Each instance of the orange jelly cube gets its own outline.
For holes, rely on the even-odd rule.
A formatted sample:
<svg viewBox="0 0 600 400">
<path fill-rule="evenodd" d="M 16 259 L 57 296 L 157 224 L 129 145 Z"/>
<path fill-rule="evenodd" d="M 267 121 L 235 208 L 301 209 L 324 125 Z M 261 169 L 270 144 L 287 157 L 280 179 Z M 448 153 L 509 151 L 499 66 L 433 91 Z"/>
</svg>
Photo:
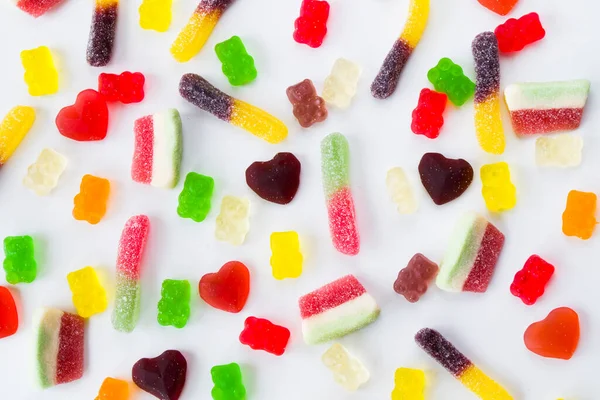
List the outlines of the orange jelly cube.
<svg viewBox="0 0 600 400">
<path fill-rule="evenodd" d="M 96 400 L 129 400 L 129 386 L 128 382 L 121 380 L 107 377 L 103 382 L 97 397 L 96 396 Z"/>
</svg>

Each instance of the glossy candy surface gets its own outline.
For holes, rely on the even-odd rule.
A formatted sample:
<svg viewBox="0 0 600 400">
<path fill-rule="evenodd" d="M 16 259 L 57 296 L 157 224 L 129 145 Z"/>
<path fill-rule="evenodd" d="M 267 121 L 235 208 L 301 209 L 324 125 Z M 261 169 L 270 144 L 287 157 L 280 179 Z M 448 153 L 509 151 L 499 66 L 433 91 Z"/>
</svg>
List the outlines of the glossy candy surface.
<svg viewBox="0 0 600 400">
<path fill-rule="evenodd" d="M 296 195 L 300 183 L 301 163 L 292 153 L 285 153 L 277 153 L 271 160 L 262 162 L 258 161 L 251 164 L 246 170 L 246 183 L 258 196 L 265 200 L 282 205 L 290 203 Z"/>
<path fill-rule="evenodd" d="M 75 219 L 85 221 L 91 224 L 97 224 L 104 216 L 106 212 L 108 199 L 110 192 L 110 182 L 106 179 L 97 177 L 92 175 L 87 174 L 82 177 L 80 187 L 80 191 L 74 198 L 74 206 L 72 214 Z"/>
<path fill-rule="evenodd" d="M 185 385 L 187 372 L 187 362 L 182 353 L 176 350 L 167 350 L 160 355 L 154 358 L 143 358 L 136 362 L 132 369 L 132 380 L 139 388 L 162 400 L 178 400 Z"/>
<path fill-rule="evenodd" d="M 244 45 L 240 37 L 233 36 L 229 39 L 219 43 L 215 46 L 215 51 L 222 64 L 222 71 L 232 86 L 238 86 L 247 84 L 255 80 L 257 76 L 257 70 L 256 70 L 253 57 L 248 54 Z"/>
<path fill-rule="evenodd" d="M 511 18 L 496 28 L 494 32 L 497 38 L 500 52 L 505 53 L 516 52 L 521 50 L 526 46 L 542 39 L 545 37 L 545 31 L 541 24 L 538 14 L 534 12 L 525 15 L 518 19 Z"/>
<path fill-rule="evenodd" d="M 417 302 L 420 298 L 428 289 L 429 284 L 434 280 L 439 270 L 439 266 L 420 253 L 416 253 L 409 261 L 407 266 L 400 271 L 393 286 L 395 292 L 405 297 L 409 302 L 413 303 Z"/>
<path fill-rule="evenodd" d="M 524 343 L 528 350 L 543 357 L 561 359 L 567 360 L 571 359 L 578 347 L 580 336 L 580 329 L 579 316 L 575 311 L 567 307 L 561 307 L 551 311 L 546 318 L 529 326 L 524 333 Z"/>
<path fill-rule="evenodd" d="M 186 280 L 177 280 L 167 279 L 163 281 L 161 291 L 161 298 L 158 304 L 158 314 L 157 319 L 160 325 L 165 326 L 173 326 L 177 328 L 183 328 L 187 324 L 190 314 L 190 306 L 191 292 L 190 283 Z"/>
<path fill-rule="evenodd" d="M 39 196 L 44 196 L 49 194 L 57 185 L 59 179 L 66 167 L 67 163 L 66 157 L 50 148 L 44 148 L 41 152 L 35 162 L 28 167 L 27 174 L 23 180 L 23 185 L 33 191 Z"/>
<path fill-rule="evenodd" d="M 399 167 L 396 167 L 389 170 L 386 175 L 386 185 L 389 197 L 396 204 L 398 213 L 403 214 L 413 214 L 418 209 L 417 201 L 412 187 L 403 169 Z"/>
<path fill-rule="evenodd" d="M 518 297 L 527 305 L 532 305 L 544 294 L 545 288 L 554 273 L 555 269 L 553 265 L 547 262 L 537 255 L 531 255 L 528 259 L 522 269 L 515 274 L 513 281 L 510 287 L 510 291 L 514 296 Z"/>
<path fill-rule="evenodd" d="M 481 168 L 480 173 L 482 184 L 482 195 L 488 209 L 493 212 L 500 212 L 512 209 L 516 204 L 516 188 L 510 179 L 510 172 L 508 164 L 504 162 L 484 165 Z"/>
<path fill-rule="evenodd" d="M 211 377 L 214 384 L 211 394 L 213 400 L 246 400 L 246 390 L 242 381 L 242 375 L 240 367 L 236 362 L 224 365 L 218 365 L 211 368 Z"/>
<path fill-rule="evenodd" d="M 144 89 L 145 77 L 142 73 L 125 71 L 119 75 L 107 73 L 101 73 L 98 78 L 98 92 L 103 95 L 107 102 L 116 102 L 118 101 L 124 104 L 137 103 L 141 102 L 144 98 L 145 94 Z"/>
<path fill-rule="evenodd" d="M 129 384 L 125 381 L 118 379 L 107 377 L 103 382 L 99 391 L 98 395 L 94 400 L 129 400 L 130 396 Z"/>
<path fill-rule="evenodd" d="M 19 319 L 17 309 L 14 298 L 10 290 L 4 286 L 0 286 L 0 339 L 11 336 L 17 332 L 19 324 Z"/>
<path fill-rule="evenodd" d="M 320 47 L 327 32 L 327 21 L 329 16 L 330 6 L 328 2 L 324 0 L 302 0 L 300 15 L 295 22 L 295 29 L 293 35 L 294 40 L 299 43 L 308 45 L 313 48 Z"/>
<path fill-rule="evenodd" d="M 519 0 L 478 0 L 479 3 L 490 10 L 500 15 L 506 15 L 512 10 Z"/>
<path fill-rule="evenodd" d="M 246 319 L 244 324 L 244 328 L 239 337 L 240 343 L 247 345 L 254 350 L 262 350 L 275 355 L 280 356 L 285 352 L 290 336 L 290 331 L 285 327 L 273 324 L 269 320 L 250 316 Z"/>
<path fill-rule="evenodd" d="M 334 380 L 348 391 L 353 392 L 369 380 L 370 376 L 369 372 L 361 362 L 348 351 L 345 347 L 338 343 L 334 343 L 321 357 L 323 363 L 333 374 Z"/>
<path fill-rule="evenodd" d="M 328 105 L 332 105 L 344 109 L 348 107 L 356 93 L 358 81 L 361 74 L 361 69 L 359 65 L 353 62 L 343 58 L 339 58 L 335 62 L 330 73 L 325 80 L 323 89 L 322 96 Z"/>
<path fill-rule="evenodd" d="M 575 190 L 571 190 L 568 194 L 566 208 L 562 215 L 562 231 L 567 236 L 574 236 L 584 240 L 590 239 L 594 231 L 597 221 L 595 216 L 597 204 L 597 197 L 595 193 L 589 192 L 583 192 Z"/>
<path fill-rule="evenodd" d="M 424 394 L 426 381 L 425 380 L 425 374 L 422 370 L 406 368 L 399 368 L 395 371 L 394 378 L 395 385 L 391 395 L 391 400 L 425 400 Z"/>
<path fill-rule="evenodd" d="M 24 79 L 28 87 L 28 91 L 30 95 L 35 96 L 51 95 L 58 91 L 58 73 L 55 66 L 52 55 L 48 47 L 41 46 L 34 49 L 28 50 L 23 50 L 20 55 L 22 64 L 25 70 Z"/>
<path fill-rule="evenodd" d="M 470 164 L 466 161 L 462 159 L 450 159 L 438 153 L 425 153 L 421 159 L 418 168 L 422 184 L 433 201 L 437 205 L 443 205 L 461 196 L 469 187 L 473 179 L 473 170 Z"/>
<path fill-rule="evenodd" d="M 24 283 L 30 283 L 34 281 L 37 275 L 37 263 L 34 254 L 34 242 L 31 236 L 9 236 L 4 239 L 4 248 L 5 258 L 3 262 L 3 267 L 6 274 L 6 281 L 11 284 Z"/>
<path fill-rule="evenodd" d="M 84 318 L 88 318 L 93 315 L 104 312 L 108 305 L 106 293 L 105 289 L 101 284 L 96 272 L 93 268 L 89 266 L 72 272 L 67 275 L 67 279 L 72 295 L 72 300 L 78 314 Z"/>
<path fill-rule="evenodd" d="M 429 89 L 422 89 L 420 93 L 418 104 L 412 113 L 412 120 L 411 129 L 413 133 L 423 135 L 431 139 L 437 138 L 444 123 L 443 115 L 447 102 L 447 95 L 443 93 L 438 93 Z"/>
<path fill-rule="evenodd" d="M 213 194 L 214 184 L 213 178 L 193 172 L 189 172 L 186 177 L 183 188 L 179 196 L 179 204 L 177 210 L 178 215 L 183 218 L 188 218 L 198 222 L 203 222 L 210 210 L 211 206 L 211 199 Z"/>
<path fill-rule="evenodd" d="M 286 232 L 272 232 L 270 239 L 270 243 L 272 254 L 270 261 L 272 269 L 272 274 L 275 279 L 281 280 L 287 278 L 298 278 L 302 273 L 302 269 L 303 257 L 300 251 L 300 245 L 298 233 L 294 231 L 288 231 Z"/>
<path fill-rule="evenodd" d="M 74 105 L 65 107 L 59 111 L 55 121 L 57 127 L 61 135 L 76 141 L 94 141 L 103 139 L 107 136 L 109 114 L 106 101 L 101 94 L 91 89 L 87 89 L 78 94 Z"/>
<path fill-rule="evenodd" d="M 170 26 L 172 18 L 172 11 L 171 11 L 173 0 L 143 0 L 138 10 L 139 12 L 139 25 L 144 29 L 154 30 L 160 32 L 166 32 Z"/>
<path fill-rule="evenodd" d="M 249 210 L 250 204 L 249 199 L 232 196 L 224 196 L 222 200 L 220 212 L 216 219 L 215 238 L 220 241 L 224 241 L 236 246 L 242 245 L 250 228 L 249 219 Z"/>
<path fill-rule="evenodd" d="M 324 121 L 328 115 L 324 99 L 318 96 L 315 88 L 311 80 L 305 78 L 305 80 L 295 85 L 288 87 L 286 91 L 287 96 L 290 102 L 293 106 L 293 113 L 301 126 L 307 128 L 318 122 Z"/>
<path fill-rule="evenodd" d="M 582 137 L 569 134 L 561 134 L 557 135 L 537 137 L 536 142 L 535 157 L 537 166 L 544 167 L 560 167 L 564 168 L 580 166 L 582 159 L 583 141 Z"/>
<path fill-rule="evenodd" d="M 456 106 L 462 106 L 466 101 L 472 97 L 475 91 L 475 85 L 464 73 L 462 67 L 456 64 L 450 58 L 441 58 L 437 65 L 428 71 L 427 78 L 433 84 L 436 91 L 447 94 L 449 100 Z"/>
<path fill-rule="evenodd" d="M 218 272 L 205 274 L 201 279 L 199 283 L 199 293 L 201 298 L 209 305 L 213 307 L 227 312 L 236 313 L 240 312 L 244 307 L 248 298 L 250 287 L 250 273 L 247 267 L 243 263 L 236 261 L 230 261 L 222 266 Z"/>
</svg>

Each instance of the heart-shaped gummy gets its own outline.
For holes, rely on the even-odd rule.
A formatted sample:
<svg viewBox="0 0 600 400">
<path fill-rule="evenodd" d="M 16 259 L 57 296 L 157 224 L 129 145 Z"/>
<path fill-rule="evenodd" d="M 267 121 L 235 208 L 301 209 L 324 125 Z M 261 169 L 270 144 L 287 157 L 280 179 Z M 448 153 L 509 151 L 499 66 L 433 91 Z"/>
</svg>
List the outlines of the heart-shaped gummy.
<svg viewBox="0 0 600 400">
<path fill-rule="evenodd" d="M 449 159 L 438 153 L 427 153 L 423 155 L 418 168 L 420 174 L 421 182 L 436 205 L 443 205 L 459 197 L 467 190 L 473 179 L 473 168 L 468 162 L 462 159 Z"/>
<path fill-rule="evenodd" d="M 167 350 L 157 357 L 153 358 L 143 358 L 134 364 L 132 371 L 132 380 L 138 387 L 145 391 L 162 400 L 178 400 L 185 385 L 187 369 L 187 362 L 182 353 L 176 350 Z"/>
<path fill-rule="evenodd" d="M 206 303 L 215 308 L 232 313 L 238 313 L 244 308 L 249 294 L 250 286 L 250 274 L 248 269 L 243 263 L 236 261 L 232 261 L 223 265 L 218 272 L 204 275 L 199 282 L 199 292 L 200 296 Z"/>
<path fill-rule="evenodd" d="M 579 342 L 580 334 L 580 327 L 578 314 L 572 309 L 566 307 L 563 307 L 552 310 L 546 318 L 529 326 L 525 332 L 524 337 L 524 341 L 527 348 L 534 353 L 544 357 L 563 359 L 567 360 L 571 358 L 576 350 Z"/>
<path fill-rule="evenodd" d="M 62 136 L 78 141 L 92 141 L 101 140 L 105 138 L 107 134 L 108 122 L 108 108 L 104 97 L 96 91 L 91 89 L 87 89 L 79 93 L 77 97 L 74 105 L 65 107 L 59 111 L 55 121 L 57 127 Z"/>
<path fill-rule="evenodd" d="M 261 162 L 254 162 L 246 169 L 246 181 L 249 187 L 260 197 L 268 201 L 279 204 L 287 204 L 291 202 L 297 193 L 300 181 L 301 163 L 292 153 L 285 152 L 276 154 L 272 160 Z"/>
</svg>

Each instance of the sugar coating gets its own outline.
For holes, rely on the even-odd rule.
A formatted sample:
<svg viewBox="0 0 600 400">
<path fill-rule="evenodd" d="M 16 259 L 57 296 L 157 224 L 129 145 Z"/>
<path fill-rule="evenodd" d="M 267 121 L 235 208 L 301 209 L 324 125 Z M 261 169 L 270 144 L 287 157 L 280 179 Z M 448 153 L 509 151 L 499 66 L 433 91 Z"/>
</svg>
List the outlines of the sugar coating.
<svg viewBox="0 0 600 400">
<path fill-rule="evenodd" d="M 22 64 L 25 70 L 24 79 L 28 87 L 29 94 L 33 96 L 38 96 L 54 94 L 58 91 L 58 73 L 55 67 L 51 52 L 47 46 L 41 46 L 34 49 L 28 50 L 23 50 L 20 55 Z"/>
<path fill-rule="evenodd" d="M 49 11 L 56 6 L 63 2 L 65 0 L 17 0 L 16 4 L 18 8 L 36 18 L 44 14 Z"/>
<path fill-rule="evenodd" d="M 96 271 L 91 266 L 86 267 L 72 272 L 67 275 L 67 279 L 72 295 L 73 303 L 79 315 L 84 318 L 88 318 L 93 315 L 104 312 L 108 305 L 106 293 L 98 278 Z"/>
<path fill-rule="evenodd" d="M 482 399 L 512 400 L 513 398 L 504 388 L 488 376 L 476 366 L 472 365 L 467 369 L 459 379 L 462 384 Z"/>
<path fill-rule="evenodd" d="M 589 192 L 583 192 L 575 190 L 571 190 L 568 194 L 566 208 L 562 215 L 562 231 L 567 236 L 575 236 L 585 240 L 590 239 L 597 223 L 595 215 L 597 204 L 597 197 L 595 193 Z"/>
<path fill-rule="evenodd" d="M 191 288 L 190 283 L 186 280 L 175 280 L 167 279 L 163 281 L 161 291 L 161 298 L 158 304 L 158 314 L 157 319 L 160 325 L 165 326 L 173 326 L 180 329 L 184 327 L 187 323 L 190 315 L 190 310 Z"/>
<path fill-rule="evenodd" d="M 340 190 L 349 186 L 349 158 L 350 156 L 348 143 L 345 137 L 340 133 L 332 133 L 324 138 L 321 142 L 322 171 L 324 192 L 328 198 Z"/>
<path fill-rule="evenodd" d="M 4 247 L 5 258 L 3 262 L 3 267 L 6 274 L 6 281 L 11 284 L 24 283 L 30 283 L 34 281 L 37 275 L 37 263 L 35 259 L 34 242 L 31 236 L 26 235 L 24 236 L 9 236 L 5 238 L 3 243 Z"/>
<path fill-rule="evenodd" d="M 107 377 L 103 382 L 99 391 L 98 395 L 94 400 L 129 400 L 129 383 L 125 381 L 118 379 Z"/>
<path fill-rule="evenodd" d="M 450 58 L 442 58 L 435 67 L 429 70 L 427 76 L 429 81 L 433 84 L 436 91 L 447 94 L 450 101 L 457 106 L 462 106 L 466 101 L 472 97 L 475 91 L 475 84 L 465 75 L 461 66 L 454 63 Z"/>
<path fill-rule="evenodd" d="M 358 64 L 343 58 L 338 58 L 335 62 L 330 73 L 325 80 L 322 95 L 327 104 L 343 109 L 347 108 L 350 104 L 357 91 L 357 85 L 361 72 L 361 68 Z"/>
<path fill-rule="evenodd" d="M 140 17 L 139 22 L 140 26 L 144 29 L 154 30 L 160 32 L 166 32 L 169 28 L 171 23 L 172 15 L 171 9 L 173 0 L 143 0 L 139 8 L 139 15 Z"/>
<path fill-rule="evenodd" d="M 392 201 L 396 204 L 398 213 L 403 214 L 412 214 L 417 211 L 418 205 L 412 187 L 403 169 L 399 167 L 394 167 L 387 172 L 386 179 L 386 185 L 388 193 Z"/>
<path fill-rule="evenodd" d="M 270 243 L 272 254 L 270 261 L 273 277 L 279 280 L 287 278 L 298 278 L 302 273 L 302 269 L 303 257 L 300 251 L 300 245 L 298 233 L 294 231 L 288 231 L 286 232 L 272 232 L 270 239 Z"/>
<path fill-rule="evenodd" d="M 498 163 L 482 165 L 480 172 L 483 187 L 482 194 L 488 209 L 493 212 L 502 212 L 513 208 L 516 204 L 516 188 L 512 183 L 510 179 L 510 172 L 508 164 L 503 161 Z"/>
<path fill-rule="evenodd" d="M 422 370 L 406 368 L 402 367 L 397 369 L 395 372 L 394 379 L 395 386 L 391 394 L 391 400 L 425 400 L 424 394 L 425 388 L 425 374 Z"/>
<path fill-rule="evenodd" d="M 303 296 L 299 300 L 299 304 L 301 316 L 304 319 L 331 309 L 355 299 L 367 293 L 365 288 L 354 275 L 347 275 L 327 284 L 318 289 Z"/>
<path fill-rule="evenodd" d="M 216 217 L 216 222 L 215 237 L 221 241 L 225 241 L 237 246 L 243 244 L 245 238 L 250 226 L 249 221 L 249 213 L 250 203 L 248 199 L 228 195 L 222 198 L 220 214 Z"/>
<path fill-rule="evenodd" d="M 35 162 L 28 167 L 27 174 L 23 180 L 23 185 L 33 191 L 37 196 L 44 196 L 49 194 L 57 185 L 59 179 L 66 167 L 67 163 L 67 159 L 61 154 L 50 148 L 44 148 L 41 152 Z"/>
<path fill-rule="evenodd" d="M 80 191 L 74 198 L 74 206 L 72 214 L 75 219 L 86 221 L 92 225 L 99 223 L 106 213 L 108 199 L 110 192 L 110 182 L 106 179 L 87 174 L 82 177 L 80 187 Z"/>
<path fill-rule="evenodd" d="M 87 61 L 90 66 L 99 67 L 106 66 L 111 60 L 113 51 L 116 28 L 118 12 L 119 0 L 95 0 L 95 8 L 93 14 L 87 48 Z"/>
<path fill-rule="evenodd" d="M 31 107 L 23 106 L 16 106 L 9 111 L 0 124 L 0 167 L 7 162 L 31 128 L 35 120 L 36 116 L 35 110 Z"/>
<path fill-rule="evenodd" d="M 320 357 L 323 363 L 333 374 L 334 380 L 348 391 L 353 392 L 369 380 L 370 376 L 369 372 L 364 365 L 343 346 L 339 343 L 335 343 Z"/>
<path fill-rule="evenodd" d="M 566 134 L 551 136 L 544 136 L 536 139 L 535 152 L 536 165 L 543 167 L 575 167 L 581 164 L 582 157 L 583 139 L 579 136 Z"/>
</svg>

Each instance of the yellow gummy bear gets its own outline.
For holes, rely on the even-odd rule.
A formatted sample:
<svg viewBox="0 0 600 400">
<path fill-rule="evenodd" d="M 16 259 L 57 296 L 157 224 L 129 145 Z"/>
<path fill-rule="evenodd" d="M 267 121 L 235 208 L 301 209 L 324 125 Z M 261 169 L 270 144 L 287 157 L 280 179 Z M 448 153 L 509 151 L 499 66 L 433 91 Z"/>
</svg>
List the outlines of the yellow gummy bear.
<svg viewBox="0 0 600 400">
<path fill-rule="evenodd" d="M 493 212 L 500 212 L 511 209 L 516 205 L 516 187 L 510 182 L 510 171 L 507 163 L 503 162 L 485 165 L 481 167 L 480 173 L 483 186 L 482 190 L 482 194 L 488 209 Z"/>
<path fill-rule="evenodd" d="M 328 369 L 333 372 L 335 381 L 349 391 L 355 391 L 363 384 L 369 380 L 370 376 L 368 371 L 360 361 L 349 353 L 342 345 L 335 343 L 323 354 L 322 361 Z"/>
<path fill-rule="evenodd" d="M 240 245 L 244 242 L 246 234 L 249 230 L 249 201 L 244 198 L 240 198 L 233 196 L 225 196 L 222 200 L 220 213 L 216 219 L 216 225 L 215 236 L 218 240 L 228 242 L 234 245 Z"/>
<path fill-rule="evenodd" d="M 55 67 L 51 52 L 47 46 L 41 46 L 34 49 L 22 51 L 20 55 L 22 64 L 25 70 L 24 79 L 28 87 L 28 91 L 31 96 L 40 96 L 53 94 L 58 91 L 58 73 Z"/>
<path fill-rule="evenodd" d="M 66 157 L 50 148 L 44 148 L 35 162 L 29 166 L 27 174 L 23 181 L 24 185 L 35 192 L 39 196 L 43 196 L 47 195 L 55 188 L 62 173 L 66 167 L 67 163 Z"/>
<path fill-rule="evenodd" d="M 26 106 L 16 106 L 7 114 L 0 124 L 0 166 L 7 162 L 31 128 L 35 120 L 36 116 L 35 110 L 33 108 Z"/>
<path fill-rule="evenodd" d="M 67 279 L 71 290 L 73 303 L 79 315 L 85 319 L 95 314 L 104 312 L 107 307 L 107 300 L 105 290 L 100 283 L 97 275 L 95 271 L 92 267 L 88 266 L 84 268 L 67 274 Z"/>
<path fill-rule="evenodd" d="M 272 268 L 272 273 L 274 278 L 280 280 L 287 278 L 296 278 L 300 276 L 302 272 L 302 267 L 303 257 L 300 251 L 299 237 L 296 231 L 289 231 L 287 232 L 272 232 L 270 239 L 270 243 L 272 254 L 270 261 Z"/>
<path fill-rule="evenodd" d="M 394 376 L 395 386 L 391 394 L 391 400 L 424 400 L 425 379 L 425 375 L 422 370 L 406 368 L 398 368 L 396 371 Z"/>
<path fill-rule="evenodd" d="M 139 8 L 140 22 L 140 26 L 144 29 L 154 30 L 160 32 L 166 32 L 169 28 L 171 23 L 172 15 L 171 9 L 172 5 L 172 0 L 143 0 L 143 1 Z"/>
</svg>

